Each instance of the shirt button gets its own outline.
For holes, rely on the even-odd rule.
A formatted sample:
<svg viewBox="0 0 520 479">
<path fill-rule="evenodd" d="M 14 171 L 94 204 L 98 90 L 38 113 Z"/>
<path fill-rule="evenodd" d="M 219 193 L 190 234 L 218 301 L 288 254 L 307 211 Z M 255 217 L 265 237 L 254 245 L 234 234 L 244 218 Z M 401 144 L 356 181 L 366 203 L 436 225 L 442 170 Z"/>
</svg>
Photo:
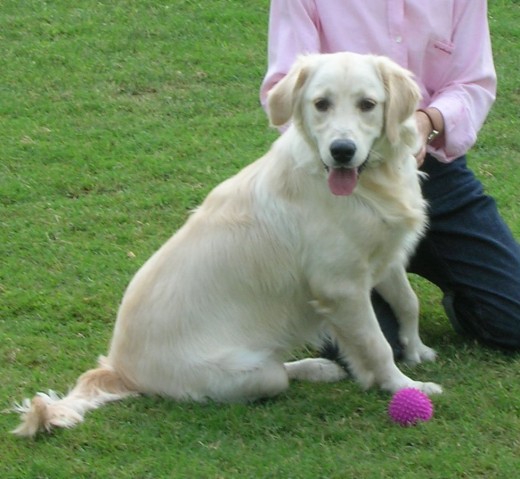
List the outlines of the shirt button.
<svg viewBox="0 0 520 479">
<path fill-rule="evenodd" d="M 395 39 L 395 40 L 397 43 L 401 43 L 402 42 L 402 38 L 401 36 L 397 36 Z"/>
</svg>

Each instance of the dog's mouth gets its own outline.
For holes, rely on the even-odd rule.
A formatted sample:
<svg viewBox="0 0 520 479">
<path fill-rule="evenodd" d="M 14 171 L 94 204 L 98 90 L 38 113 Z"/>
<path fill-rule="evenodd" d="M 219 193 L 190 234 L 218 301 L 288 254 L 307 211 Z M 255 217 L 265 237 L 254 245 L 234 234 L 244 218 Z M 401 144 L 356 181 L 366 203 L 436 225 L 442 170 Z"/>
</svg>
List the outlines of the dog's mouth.
<svg viewBox="0 0 520 479">
<path fill-rule="evenodd" d="M 331 192 L 337 196 L 348 196 L 352 194 L 357 184 L 359 176 L 365 167 L 366 163 L 366 159 L 359 167 L 350 168 L 344 167 L 330 167 L 324 164 L 325 169 L 328 173 L 328 185 Z"/>
</svg>

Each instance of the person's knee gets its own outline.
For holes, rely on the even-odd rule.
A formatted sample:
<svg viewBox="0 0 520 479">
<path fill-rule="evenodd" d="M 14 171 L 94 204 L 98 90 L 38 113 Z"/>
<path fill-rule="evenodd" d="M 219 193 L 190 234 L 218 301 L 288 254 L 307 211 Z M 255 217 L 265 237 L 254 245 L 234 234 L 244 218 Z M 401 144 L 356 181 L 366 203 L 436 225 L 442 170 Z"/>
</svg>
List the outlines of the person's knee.
<svg viewBox="0 0 520 479">
<path fill-rule="evenodd" d="M 446 293 L 443 299 L 443 306 L 450 321 L 456 332 L 462 335 L 474 338 L 488 345 L 505 349 L 520 351 L 520 300 L 516 302 L 502 298 L 478 298 L 459 293 Z"/>
</svg>

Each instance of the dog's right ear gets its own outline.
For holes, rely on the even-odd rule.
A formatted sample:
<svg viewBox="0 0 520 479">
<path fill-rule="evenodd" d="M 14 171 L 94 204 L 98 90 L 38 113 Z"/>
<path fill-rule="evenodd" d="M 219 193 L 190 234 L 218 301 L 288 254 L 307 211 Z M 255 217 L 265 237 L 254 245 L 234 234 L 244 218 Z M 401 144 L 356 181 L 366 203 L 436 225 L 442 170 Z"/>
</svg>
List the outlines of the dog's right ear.
<svg viewBox="0 0 520 479">
<path fill-rule="evenodd" d="M 269 91 L 267 99 L 267 110 L 271 125 L 277 127 L 282 126 L 290 120 L 294 113 L 296 107 L 300 92 L 309 75 L 311 59 L 309 56 L 300 56 L 286 75 Z"/>
<path fill-rule="evenodd" d="M 421 93 L 419 87 L 413 78 L 412 73 L 396 64 L 385 57 L 374 57 L 383 81 L 387 97 L 385 108 L 385 129 L 387 137 L 391 144 L 395 144 L 402 140 L 401 135 L 401 131 L 408 131 L 401 128 L 404 121 L 412 116 L 417 108 L 421 97 Z"/>
</svg>

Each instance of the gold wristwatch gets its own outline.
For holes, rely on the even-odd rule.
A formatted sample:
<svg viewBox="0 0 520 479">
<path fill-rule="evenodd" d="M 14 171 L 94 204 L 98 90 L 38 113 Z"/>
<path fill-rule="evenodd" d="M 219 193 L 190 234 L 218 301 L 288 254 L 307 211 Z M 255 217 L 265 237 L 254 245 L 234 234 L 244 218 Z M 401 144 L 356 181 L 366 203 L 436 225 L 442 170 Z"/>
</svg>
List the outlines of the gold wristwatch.
<svg viewBox="0 0 520 479">
<path fill-rule="evenodd" d="M 440 133 L 438 130 L 434 129 L 432 129 L 431 133 L 428 135 L 427 140 L 427 144 L 429 144 L 435 140 L 439 135 Z"/>
</svg>

